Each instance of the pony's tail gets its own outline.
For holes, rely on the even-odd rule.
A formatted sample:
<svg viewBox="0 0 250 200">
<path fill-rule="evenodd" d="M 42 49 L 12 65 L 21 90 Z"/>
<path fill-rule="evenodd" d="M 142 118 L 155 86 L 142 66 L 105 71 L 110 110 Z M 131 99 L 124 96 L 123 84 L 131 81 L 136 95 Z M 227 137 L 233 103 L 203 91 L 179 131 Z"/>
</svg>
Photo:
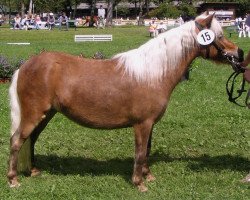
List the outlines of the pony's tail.
<svg viewBox="0 0 250 200">
<path fill-rule="evenodd" d="M 10 101 L 11 117 L 11 136 L 13 135 L 18 128 L 20 124 L 20 118 L 21 120 L 20 111 L 20 107 L 19 98 L 17 92 L 17 82 L 18 78 L 19 70 L 18 71 L 17 69 L 12 78 L 12 81 L 9 90 Z"/>
</svg>

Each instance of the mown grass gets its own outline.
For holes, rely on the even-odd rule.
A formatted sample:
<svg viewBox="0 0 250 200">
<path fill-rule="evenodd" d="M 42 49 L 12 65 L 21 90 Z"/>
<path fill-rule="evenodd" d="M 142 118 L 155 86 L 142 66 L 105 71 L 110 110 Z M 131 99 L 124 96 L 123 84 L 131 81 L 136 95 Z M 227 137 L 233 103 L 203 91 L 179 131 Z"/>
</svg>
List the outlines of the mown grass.
<svg viewBox="0 0 250 200">
<path fill-rule="evenodd" d="M 0 53 L 2 52 L 9 57 L 27 58 L 27 57 L 38 53 L 43 50 L 68 52 L 72 54 L 78 55 L 82 54 L 87 57 L 91 57 L 95 53 L 98 51 L 104 52 L 106 57 L 109 57 L 115 54 L 115 53 L 125 51 L 129 49 L 137 47 L 149 39 L 147 29 L 144 27 L 137 28 L 127 27 L 122 28 L 100 29 L 99 30 L 90 28 L 78 28 L 75 32 L 73 28 L 68 31 L 60 31 L 56 29 L 52 31 L 45 30 L 21 31 L 17 30 L 15 31 L 7 29 L 0 29 L 1 36 L 0 41 L 1 46 L 0 49 Z M 74 43 L 74 34 L 113 34 L 114 41 L 111 43 L 106 42 L 98 43 L 99 42 L 91 43 Z M 11 46 L 6 44 L 9 42 L 28 42 L 32 44 L 28 46 Z"/>
<path fill-rule="evenodd" d="M 0 84 L 0 161 L 0 199 L 249 199 L 250 193 L 250 184 L 244 184 L 239 181 L 250 171 L 250 159 L 249 155 L 250 143 L 250 117 L 248 109 L 239 107 L 228 102 L 225 90 L 225 82 L 232 71 L 230 66 L 218 65 L 198 58 L 193 64 L 190 80 L 179 84 L 173 93 L 167 111 L 161 121 L 155 126 L 150 161 L 151 170 L 157 178 L 155 182 L 147 184 L 149 191 L 144 194 L 139 193 L 131 183 L 134 149 L 134 140 L 132 128 L 107 131 L 83 128 L 59 114 L 55 116 L 40 137 L 36 145 L 37 162 L 42 172 L 41 176 L 33 178 L 20 175 L 21 187 L 17 189 L 10 189 L 7 184 L 6 174 L 9 151 L 9 127 L 8 88 L 9 84 Z M 12 31 L 5 29 L 0 29 L 0 53 L 10 57 L 27 58 L 31 55 L 39 53 L 42 49 L 62 51 L 77 55 L 81 53 L 90 58 L 96 51 L 102 51 L 107 58 L 115 54 L 139 46 L 149 39 L 147 31 L 144 27 L 137 28 L 117 28 L 101 30 L 91 29 L 83 29 L 58 32 L 57 30 L 51 32 L 45 31 Z M 73 43 L 74 34 L 100 33 L 112 33 L 115 41 L 100 43 Z M 248 38 L 238 39 L 235 34 L 231 39 L 247 52 L 250 48 Z M 8 46 L 5 42 L 30 42 L 31 46 Z"/>
</svg>

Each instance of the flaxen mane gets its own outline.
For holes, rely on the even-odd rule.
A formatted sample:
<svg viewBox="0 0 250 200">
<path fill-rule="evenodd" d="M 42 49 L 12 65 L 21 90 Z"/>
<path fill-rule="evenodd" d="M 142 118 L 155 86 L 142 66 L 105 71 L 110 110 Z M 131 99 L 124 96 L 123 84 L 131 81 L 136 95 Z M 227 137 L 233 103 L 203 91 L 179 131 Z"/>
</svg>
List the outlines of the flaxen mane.
<svg viewBox="0 0 250 200">
<path fill-rule="evenodd" d="M 194 21 L 190 21 L 177 28 L 173 29 L 161 34 L 156 38 L 152 39 L 138 48 L 122 53 L 115 55 L 112 59 L 118 59 L 118 67 L 124 67 L 126 73 L 133 77 L 138 81 L 142 81 L 153 82 L 161 80 L 164 75 L 170 70 L 176 68 L 179 64 L 189 53 L 194 47 L 198 45 L 196 40 L 195 25 Z M 216 19 L 213 19 L 211 28 L 215 33 L 216 37 L 217 36 L 223 33 L 221 27 Z M 201 14 L 200 18 L 204 17 Z"/>
</svg>

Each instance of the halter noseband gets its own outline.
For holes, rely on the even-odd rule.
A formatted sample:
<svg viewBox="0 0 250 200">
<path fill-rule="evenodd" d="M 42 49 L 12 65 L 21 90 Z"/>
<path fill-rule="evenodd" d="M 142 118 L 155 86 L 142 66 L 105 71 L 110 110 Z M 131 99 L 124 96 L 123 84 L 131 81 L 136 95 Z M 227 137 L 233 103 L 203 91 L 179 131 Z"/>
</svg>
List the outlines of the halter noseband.
<svg viewBox="0 0 250 200">
<path fill-rule="evenodd" d="M 243 67 L 236 57 L 232 55 L 231 55 L 227 52 L 226 52 L 214 41 L 210 44 L 206 46 L 208 46 L 206 49 L 206 58 L 209 58 L 209 46 L 213 45 L 222 56 L 223 57 L 230 63 L 234 71 L 230 76 L 227 81 L 226 84 L 226 89 L 228 96 L 228 100 L 242 107 L 248 107 L 250 110 L 250 101 L 249 103 L 250 97 L 250 90 L 249 88 L 248 93 L 247 90 L 245 90 L 245 83 L 246 81 L 244 77 L 243 76 L 241 87 L 238 91 L 237 89 L 237 96 L 235 97 L 233 97 L 236 78 L 238 75 L 245 72 L 247 68 Z M 241 96 L 243 92 L 246 92 L 247 92 L 247 97 L 246 95 L 245 101 L 245 105 L 243 105 L 239 104 L 236 100 Z M 195 24 L 198 30 L 201 31 L 205 29 L 205 27 L 200 24 L 196 21 L 195 20 Z M 229 83 L 232 82 L 230 89 L 229 87 Z"/>
</svg>

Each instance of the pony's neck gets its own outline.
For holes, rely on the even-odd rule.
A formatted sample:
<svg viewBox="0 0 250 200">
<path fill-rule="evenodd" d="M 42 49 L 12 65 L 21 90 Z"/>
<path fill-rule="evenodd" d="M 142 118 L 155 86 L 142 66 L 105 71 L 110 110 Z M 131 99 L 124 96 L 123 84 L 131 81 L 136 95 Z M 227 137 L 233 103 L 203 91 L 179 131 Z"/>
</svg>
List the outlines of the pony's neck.
<svg viewBox="0 0 250 200">
<path fill-rule="evenodd" d="M 176 78 L 182 75 L 185 67 L 195 58 L 197 53 L 196 48 L 197 46 L 195 38 L 195 26 L 194 22 L 187 22 L 187 23 L 175 29 L 171 29 L 165 33 L 163 33 L 156 38 L 149 41 L 138 48 L 122 53 L 115 55 L 113 59 L 117 59 L 117 67 L 123 68 L 128 75 L 134 78 L 139 82 L 145 82 L 150 85 L 153 85 L 157 83 L 162 81 L 165 76 L 169 77 L 169 74 L 175 74 L 175 78 Z"/>
<path fill-rule="evenodd" d="M 173 69 L 167 73 L 166 74 L 164 78 L 165 81 L 163 81 L 167 86 L 169 89 L 173 90 L 175 86 L 179 83 L 182 77 L 188 69 L 193 61 L 193 60 L 199 56 L 199 52 L 198 47 L 193 47 L 192 51 L 190 51 L 190 53 L 186 55 L 188 56 L 183 57 L 179 63 L 179 66 Z"/>
</svg>

